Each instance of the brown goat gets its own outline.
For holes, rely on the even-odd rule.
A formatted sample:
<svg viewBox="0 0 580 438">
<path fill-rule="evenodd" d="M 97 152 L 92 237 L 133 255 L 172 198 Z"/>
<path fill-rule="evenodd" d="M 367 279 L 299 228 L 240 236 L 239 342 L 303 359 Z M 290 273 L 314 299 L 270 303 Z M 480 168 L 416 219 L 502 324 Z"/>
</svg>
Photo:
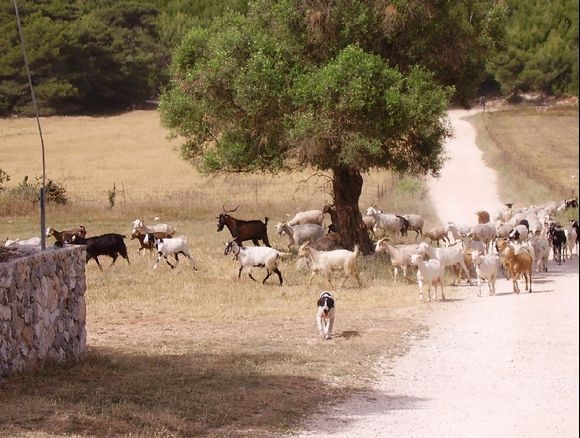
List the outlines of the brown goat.
<svg viewBox="0 0 580 438">
<path fill-rule="evenodd" d="M 46 231 L 46 236 L 48 237 L 52 236 L 55 238 L 56 244 L 70 243 L 74 235 L 82 238 L 86 238 L 86 230 L 84 226 L 81 225 L 77 228 L 68 230 L 58 231 L 52 227 L 48 227 Z"/>
<path fill-rule="evenodd" d="M 423 237 L 429 238 L 430 239 L 432 243 L 436 242 L 438 247 L 440 246 L 439 241 L 443 239 L 443 242 L 447 241 L 447 243 L 450 243 L 449 240 L 447 233 L 444 228 L 445 227 L 435 227 L 437 228 L 433 228 L 428 231 L 423 233 Z"/>
<path fill-rule="evenodd" d="M 155 239 L 148 240 L 148 242 L 144 242 L 145 238 L 147 234 L 144 234 L 138 229 L 132 231 L 130 238 L 131 240 L 136 239 L 140 242 L 140 247 L 138 250 L 138 254 L 140 255 L 142 250 L 148 250 L 152 252 L 155 250 Z M 152 233 L 156 239 L 171 238 L 173 233 L 161 232 L 155 232 L 157 233 Z"/>
<path fill-rule="evenodd" d="M 223 212 L 218 215 L 218 223 L 217 232 L 222 231 L 225 225 L 228 228 L 236 243 L 241 246 L 244 241 L 251 240 L 256 246 L 260 246 L 259 241 L 261 239 L 266 246 L 271 247 L 267 233 L 267 229 L 268 217 L 266 217 L 264 222 L 257 220 L 250 220 L 248 221 L 234 218 L 228 214 L 235 211 L 240 207 L 238 206 L 231 210 L 226 210 L 225 205 L 223 207 Z"/>
<path fill-rule="evenodd" d="M 517 280 L 520 274 L 523 275 L 526 283 L 526 288 L 531 294 L 532 290 L 532 276 L 533 258 L 529 252 L 525 249 L 523 249 L 518 254 L 511 245 L 507 245 L 502 253 L 503 257 L 503 261 L 509 272 L 513 282 L 513 292 L 519 295 L 520 289 Z"/>
<path fill-rule="evenodd" d="M 489 212 L 483 210 L 479 210 L 475 213 L 477 216 L 478 220 L 478 224 L 485 224 L 490 222 L 490 216 Z"/>
</svg>

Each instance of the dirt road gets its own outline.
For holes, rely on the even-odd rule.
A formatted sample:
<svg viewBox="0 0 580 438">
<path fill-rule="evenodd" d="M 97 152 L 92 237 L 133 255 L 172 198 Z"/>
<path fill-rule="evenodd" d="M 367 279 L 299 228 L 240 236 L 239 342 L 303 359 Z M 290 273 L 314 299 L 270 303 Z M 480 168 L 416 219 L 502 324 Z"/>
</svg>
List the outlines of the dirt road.
<svg viewBox="0 0 580 438">
<path fill-rule="evenodd" d="M 382 377 L 372 393 L 356 396 L 307 424 L 299 436 L 368 437 L 533 437 L 577 437 L 579 424 L 579 292 L 578 257 L 559 266 L 550 260 L 549 273 L 535 275 L 534 293 L 512 294 L 511 283 L 499 279 L 496 297 L 488 297 L 485 284 L 482 297 L 477 297 L 477 287 L 447 288 L 447 301 L 427 305 L 432 307 L 422 322 L 429 326 L 429 334 L 423 339 L 417 340 L 406 355 L 393 362 L 385 361 L 381 366 Z M 458 135 L 446 145 L 452 158 L 444 168 L 441 179 L 431 184 L 431 194 L 441 220 L 475 223 L 474 211 L 482 207 L 491 211 L 502 206 L 498 198 L 494 171 L 485 166 L 474 143 L 475 133 L 468 123 L 460 120 L 467 112 L 455 111 L 449 115 Z"/>
</svg>

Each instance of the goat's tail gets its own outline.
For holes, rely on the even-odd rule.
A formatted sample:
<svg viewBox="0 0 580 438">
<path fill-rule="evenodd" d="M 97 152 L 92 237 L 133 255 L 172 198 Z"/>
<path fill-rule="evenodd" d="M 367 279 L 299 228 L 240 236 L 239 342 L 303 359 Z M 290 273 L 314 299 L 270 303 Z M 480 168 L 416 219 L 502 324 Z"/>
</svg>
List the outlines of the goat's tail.
<svg viewBox="0 0 580 438">
<path fill-rule="evenodd" d="M 353 274 L 358 272 L 357 259 L 357 257 L 359 253 L 359 245 L 355 245 L 353 253 L 348 257 L 345 263 L 345 270 L 350 273 Z"/>
</svg>

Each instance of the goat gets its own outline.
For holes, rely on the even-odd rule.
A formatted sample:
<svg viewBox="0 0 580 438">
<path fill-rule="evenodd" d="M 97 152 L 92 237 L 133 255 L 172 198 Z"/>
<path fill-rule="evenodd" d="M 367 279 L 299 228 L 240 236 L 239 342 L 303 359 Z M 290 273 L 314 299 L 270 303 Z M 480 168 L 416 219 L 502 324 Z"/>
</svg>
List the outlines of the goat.
<svg viewBox="0 0 580 438">
<path fill-rule="evenodd" d="M 572 259 L 573 250 L 576 245 L 577 239 L 577 234 L 575 228 L 571 227 L 564 230 L 566 238 L 566 245 L 564 245 L 564 259 Z"/>
<path fill-rule="evenodd" d="M 513 282 L 513 292 L 519 295 L 520 289 L 517 280 L 520 274 L 524 276 L 527 291 L 528 289 L 531 294 L 532 290 L 532 275 L 533 257 L 528 251 L 522 250 L 518 255 L 513 246 L 508 244 L 505 248 L 502 254 L 504 259 L 504 263 L 509 272 Z"/>
<path fill-rule="evenodd" d="M 338 218 L 338 214 L 334 205 L 325 204 L 323 207 L 322 213 L 325 214 L 329 214 L 329 215 L 331 219 L 331 225 L 329 226 L 329 230 L 339 233 L 340 231 L 340 227 Z"/>
<path fill-rule="evenodd" d="M 41 238 L 39 237 L 32 237 L 32 238 L 21 240 L 17 238 L 13 240 L 7 238 L 3 245 L 6 247 L 29 246 L 36 248 L 40 248 L 41 244 Z"/>
<path fill-rule="evenodd" d="M 260 239 L 267 247 L 271 247 L 267 233 L 267 229 L 268 217 L 265 217 L 265 221 L 263 222 L 259 220 L 250 220 L 248 221 L 234 218 L 228 214 L 234 212 L 238 209 L 239 205 L 232 210 L 226 210 L 224 204 L 223 208 L 223 212 L 217 216 L 218 222 L 217 232 L 221 232 L 226 225 L 234 239 L 240 247 L 244 241 L 251 240 L 256 246 L 260 246 L 259 241 Z"/>
<path fill-rule="evenodd" d="M 463 270 L 466 273 L 468 282 L 471 286 L 471 280 L 468 268 L 467 268 L 462 248 L 458 246 L 443 248 L 435 248 L 430 246 L 425 242 L 421 242 L 417 248 L 420 255 L 428 255 L 430 258 L 434 258 L 440 261 L 443 267 L 452 266 L 459 264 L 461 268 L 458 275 L 458 281 L 461 281 Z"/>
<path fill-rule="evenodd" d="M 518 225 L 514 227 L 510 233 L 508 235 L 508 239 L 513 241 L 524 242 L 528 240 L 529 231 L 525 224 L 518 224 Z"/>
<path fill-rule="evenodd" d="M 580 228 L 579 224 L 577 220 L 570 220 L 571 229 L 572 227 L 576 232 L 576 240 L 575 244 L 576 248 L 576 253 L 579 254 L 580 254 L 579 250 L 580 238 Z"/>
<path fill-rule="evenodd" d="M 178 255 L 181 254 L 187 257 L 193 267 L 193 270 L 197 270 L 193 262 L 193 257 L 187 245 L 187 239 L 183 236 L 179 237 L 163 238 L 155 237 L 155 233 L 148 233 L 144 239 L 144 243 L 147 244 L 153 241 L 158 255 L 153 269 L 156 269 L 161 258 L 163 256 L 167 264 L 173 269 L 176 267 L 179 261 Z M 168 259 L 169 255 L 173 255 L 175 259 L 175 265 L 171 264 Z"/>
<path fill-rule="evenodd" d="M 383 238 L 375 243 L 375 252 L 383 251 L 388 253 L 394 270 L 394 282 L 397 283 L 398 270 L 401 269 L 403 273 L 403 278 L 407 280 L 407 268 L 411 262 L 411 255 L 420 253 L 415 245 L 400 245 L 394 246 L 390 244 L 386 238 Z"/>
<path fill-rule="evenodd" d="M 62 246 L 62 244 L 66 243 L 70 243 L 73 235 L 77 235 L 78 237 L 85 238 L 86 236 L 86 230 L 84 226 L 81 225 L 77 228 L 68 230 L 58 231 L 51 227 L 46 228 L 46 237 L 53 236 L 58 246 Z"/>
<path fill-rule="evenodd" d="M 140 230 L 133 230 L 133 231 L 130 237 L 131 240 L 137 239 L 140 243 L 140 247 L 138 250 L 138 254 L 140 255 L 142 250 L 146 250 L 153 251 L 155 248 L 155 244 L 154 239 L 148 239 L 147 243 L 145 241 L 147 234 L 142 234 Z M 169 238 L 172 236 L 164 232 L 155 232 L 157 233 L 152 233 L 155 238 Z"/>
<path fill-rule="evenodd" d="M 435 300 L 437 300 L 437 284 L 440 286 L 441 290 L 442 299 L 445 300 L 443 285 L 445 270 L 445 268 L 439 260 L 435 259 L 431 259 L 425 262 L 421 254 L 413 254 L 411 257 L 411 264 L 418 266 L 417 279 L 419 286 L 419 294 L 421 302 L 423 302 L 423 286 L 425 282 L 427 284 L 428 300 L 430 303 L 431 299 L 431 294 L 430 292 L 432 284 L 435 290 Z"/>
<path fill-rule="evenodd" d="M 404 214 L 403 217 L 409 222 L 408 229 L 416 232 L 415 240 L 416 240 L 420 234 L 423 238 L 423 231 L 424 221 L 423 217 L 417 214 Z"/>
<path fill-rule="evenodd" d="M 482 224 L 478 224 L 473 226 L 467 236 L 473 239 L 483 242 L 486 246 L 486 252 L 489 251 L 492 246 L 492 243 L 496 236 L 497 231 L 495 225 L 491 223 L 486 223 Z"/>
<path fill-rule="evenodd" d="M 292 226 L 296 225 L 309 224 L 315 224 L 321 226 L 323 222 L 324 218 L 322 210 L 307 210 L 309 211 L 298 212 L 292 219 L 288 221 L 288 224 Z"/>
<path fill-rule="evenodd" d="M 88 263 L 91 258 L 95 260 L 100 270 L 103 270 L 97 256 L 106 255 L 112 258 L 111 266 L 113 266 L 119 255 L 120 255 L 127 260 L 128 264 L 130 264 L 124 240 L 125 236 L 123 235 L 113 233 L 103 234 L 103 235 L 86 238 L 86 239 L 77 235 L 73 235 L 70 243 L 77 245 L 86 245 L 87 252 L 86 263 Z"/>
<path fill-rule="evenodd" d="M 300 225 L 295 225 L 293 226 L 285 222 L 283 222 L 276 225 L 277 231 L 280 235 L 284 233 L 289 237 L 288 249 L 297 244 L 298 246 L 307 241 L 314 241 L 324 236 L 324 228 L 319 225 L 309 223 Z"/>
<path fill-rule="evenodd" d="M 374 228 L 376 224 L 375 218 L 372 216 L 371 216 L 366 215 L 362 216 L 363 223 L 364 223 L 367 230 L 374 236 Z"/>
<path fill-rule="evenodd" d="M 225 243 L 224 256 L 232 252 L 240 264 L 238 275 L 239 279 L 244 267 L 250 268 L 248 275 L 252 280 L 256 281 L 251 272 L 251 267 L 265 267 L 267 272 L 266 276 L 262 281 L 263 285 L 273 272 L 278 275 L 280 286 L 284 283 L 279 267 L 280 257 L 287 254 L 278 251 L 270 247 L 244 247 L 240 245 L 234 240 Z"/>
<path fill-rule="evenodd" d="M 316 250 L 321 251 L 329 251 L 337 249 L 342 249 L 341 244 L 341 239 L 338 233 L 333 231 L 329 231 L 326 235 L 312 242 L 310 246 Z"/>
<path fill-rule="evenodd" d="M 530 240 L 531 245 L 533 246 L 536 259 L 537 272 L 548 272 L 548 263 L 550 251 L 550 244 L 547 239 L 537 236 L 532 236 Z"/>
<path fill-rule="evenodd" d="M 555 224 L 550 224 L 547 234 L 548 238 L 553 250 L 553 255 L 555 262 L 556 260 L 560 266 L 562 262 L 563 252 L 564 247 L 567 243 L 567 239 L 564 230 L 560 227 Z"/>
<path fill-rule="evenodd" d="M 491 254 L 484 255 L 481 251 L 475 250 L 471 252 L 471 257 L 476 270 L 478 286 L 478 296 L 481 296 L 481 279 L 488 280 L 489 294 L 491 296 L 495 295 L 496 290 L 495 285 L 500 263 L 499 255 Z"/>
<path fill-rule="evenodd" d="M 370 206 L 367 210 L 366 215 L 374 217 L 375 221 L 375 225 L 372 232 L 376 233 L 377 229 L 382 229 L 386 234 L 390 233 L 394 234 L 401 233 L 403 236 L 406 232 L 405 223 L 406 219 L 401 216 L 379 212 L 374 206 Z M 404 221 L 400 220 L 403 219 Z"/>
<path fill-rule="evenodd" d="M 447 232 L 444 227 L 435 227 L 424 233 L 423 236 L 430 239 L 432 243 L 436 242 L 438 247 L 440 246 L 439 241 L 441 240 L 445 243 L 450 243 L 449 237 Z"/>
<path fill-rule="evenodd" d="M 490 222 L 490 213 L 484 210 L 479 210 L 475 213 L 476 215 L 478 220 L 478 224 L 486 224 Z"/>
<path fill-rule="evenodd" d="M 467 236 L 471 231 L 471 226 L 463 224 L 457 225 L 453 222 L 449 222 L 444 226 L 445 232 L 450 233 L 454 237 L 454 241 L 465 240 Z"/>
<path fill-rule="evenodd" d="M 307 257 L 311 262 L 312 274 L 308 284 L 311 284 L 312 280 L 318 273 L 323 273 L 327 279 L 332 288 L 331 274 L 333 270 L 343 270 L 346 275 L 341 285 L 342 288 L 349 277 L 355 278 L 359 285 L 363 287 L 358 271 L 357 258 L 359 251 L 359 245 L 355 246 L 354 251 L 350 251 L 345 249 L 339 249 L 331 251 L 318 251 L 311 247 L 310 243 L 308 241 L 299 247 L 299 257 Z"/>
<path fill-rule="evenodd" d="M 166 224 L 156 224 L 151 226 L 145 225 L 141 219 L 137 219 L 132 222 L 132 231 L 138 231 L 142 234 L 146 235 L 152 233 L 166 233 L 167 237 L 171 237 L 174 235 L 175 231 L 174 227 L 170 225 Z"/>
</svg>

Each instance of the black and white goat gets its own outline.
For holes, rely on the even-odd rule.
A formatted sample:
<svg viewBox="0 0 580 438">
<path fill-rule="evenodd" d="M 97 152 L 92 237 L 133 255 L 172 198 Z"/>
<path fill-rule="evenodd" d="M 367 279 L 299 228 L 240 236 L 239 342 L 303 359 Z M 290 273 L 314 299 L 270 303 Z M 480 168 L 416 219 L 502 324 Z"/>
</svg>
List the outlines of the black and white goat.
<svg viewBox="0 0 580 438">
<path fill-rule="evenodd" d="M 272 273 L 277 273 L 279 280 L 281 286 L 283 282 L 282 274 L 278 268 L 281 256 L 286 255 L 270 247 L 263 247 L 259 246 L 253 247 L 244 247 L 240 245 L 234 240 L 225 243 L 224 255 L 232 253 L 239 262 L 240 266 L 238 274 L 239 279 L 244 267 L 250 268 L 249 276 L 252 280 L 256 281 L 251 272 L 251 267 L 265 267 L 267 272 L 266 276 L 262 281 L 262 285 L 270 277 Z"/>
</svg>

